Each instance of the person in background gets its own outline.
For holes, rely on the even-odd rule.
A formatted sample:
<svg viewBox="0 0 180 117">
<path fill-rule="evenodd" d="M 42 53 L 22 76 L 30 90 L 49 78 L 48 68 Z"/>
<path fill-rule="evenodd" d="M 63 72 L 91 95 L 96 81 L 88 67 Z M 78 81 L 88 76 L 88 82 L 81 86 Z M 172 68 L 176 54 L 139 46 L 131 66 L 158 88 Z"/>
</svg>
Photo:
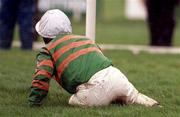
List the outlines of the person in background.
<svg viewBox="0 0 180 117">
<path fill-rule="evenodd" d="M 28 99 L 31 107 L 38 106 L 42 104 L 43 100 L 47 95 L 49 90 L 50 82 L 52 78 L 56 80 L 58 84 L 62 86 L 66 91 L 72 94 L 69 100 L 69 105 L 90 106 L 95 106 L 108 105 L 112 102 L 115 101 L 122 104 L 141 104 L 147 106 L 156 106 L 160 104 L 156 101 L 148 97 L 143 94 L 139 93 L 137 89 L 130 83 L 126 77 L 120 70 L 113 66 L 111 61 L 106 57 L 104 56 L 99 47 L 95 44 L 93 40 L 89 39 L 84 36 L 76 35 L 72 34 L 72 30 L 71 23 L 67 16 L 61 11 L 57 9 L 47 11 L 36 25 L 36 29 L 39 35 L 43 37 L 44 42 L 46 46 L 41 49 L 37 56 L 37 65 L 31 87 L 31 92 Z"/>
<path fill-rule="evenodd" d="M 41 13 L 40 13 L 38 5 L 39 5 L 39 0 L 35 0 L 35 14 L 33 20 L 33 41 L 38 41 L 38 38 L 39 36 L 34 27 L 35 27 L 36 23 L 40 20 L 41 16 Z"/>
<path fill-rule="evenodd" d="M 175 15 L 176 7 L 179 3 L 180 0 L 145 0 L 145 3 L 147 7 L 147 11 L 148 17 L 147 19 L 148 25 L 150 32 L 150 45 L 153 46 L 172 46 L 172 42 L 174 30 L 175 28 L 176 20 Z"/>
<path fill-rule="evenodd" d="M 21 48 L 24 50 L 30 50 L 32 49 L 33 41 L 33 18 L 35 14 L 35 0 L 1 0 L 0 19 L 0 49 L 9 50 L 11 47 L 13 38 L 13 34 L 16 22 L 18 22 L 19 26 L 20 38 L 21 44 Z"/>
</svg>

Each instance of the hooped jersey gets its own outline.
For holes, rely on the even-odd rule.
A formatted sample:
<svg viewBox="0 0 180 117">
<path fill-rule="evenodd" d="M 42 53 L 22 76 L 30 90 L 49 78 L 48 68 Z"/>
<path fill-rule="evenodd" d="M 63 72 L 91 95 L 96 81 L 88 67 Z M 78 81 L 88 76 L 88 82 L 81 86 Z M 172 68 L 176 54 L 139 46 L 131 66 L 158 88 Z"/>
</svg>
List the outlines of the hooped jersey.
<svg viewBox="0 0 180 117">
<path fill-rule="evenodd" d="M 103 55 L 101 51 L 97 45 L 91 40 L 83 36 L 71 35 L 59 35 L 50 42 L 47 46 L 42 48 L 37 56 L 37 66 L 33 81 L 32 82 L 31 93 L 29 99 L 30 102 L 37 102 L 34 100 L 38 100 L 46 96 L 49 88 L 49 83 L 51 78 L 54 76 L 55 79 L 64 89 L 70 93 L 74 93 L 76 92 L 76 88 L 77 86 L 86 82 L 96 73 L 101 70 L 106 68 L 112 65 L 111 61 Z"/>
</svg>

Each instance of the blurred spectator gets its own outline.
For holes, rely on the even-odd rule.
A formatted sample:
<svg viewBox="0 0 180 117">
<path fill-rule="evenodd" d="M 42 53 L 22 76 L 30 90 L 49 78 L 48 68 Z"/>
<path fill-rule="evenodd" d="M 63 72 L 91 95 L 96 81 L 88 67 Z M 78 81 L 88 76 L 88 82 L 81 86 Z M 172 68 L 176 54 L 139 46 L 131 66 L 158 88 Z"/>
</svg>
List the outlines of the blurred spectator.
<svg viewBox="0 0 180 117">
<path fill-rule="evenodd" d="M 146 0 L 147 9 L 148 15 L 148 22 L 150 33 L 150 38 L 151 40 L 150 45 L 155 46 L 172 46 L 172 39 L 176 21 L 175 20 L 175 9 L 180 0 Z"/>
<path fill-rule="evenodd" d="M 20 32 L 21 48 L 25 50 L 30 50 L 32 49 L 33 37 L 33 17 L 35 13 L 35 0 L 1 0 L 0 19 L 0 48 L 3 49 L 10 49 L 11 47 L 12 42 L 13 38 L 13 33 L 16 22 L 17 21 L 19 25 Z"/>
<path fill-rule="evenodd" d="M 35 0 L 35 12 L 33 20 L 33 39 L 34 41 L 38 41 L 38 38 L 39 36 L 34 27 L 35 27 L 36 23 L 40 20 L 41 16 L 39 9 L 38 5 L 39 7 L 39 0 Z"/>
</svg>

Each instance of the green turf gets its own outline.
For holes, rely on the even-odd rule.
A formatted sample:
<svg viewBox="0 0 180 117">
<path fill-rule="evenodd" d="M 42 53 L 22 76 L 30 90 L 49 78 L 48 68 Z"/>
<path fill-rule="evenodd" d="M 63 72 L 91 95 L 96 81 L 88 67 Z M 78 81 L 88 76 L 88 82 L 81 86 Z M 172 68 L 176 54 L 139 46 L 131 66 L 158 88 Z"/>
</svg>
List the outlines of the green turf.
<svg viewBox="0 0 180 117">
<path fill-rule="evenodd" d="M 109 57 L 113 61 L 114 65 L 120 69 L 129 79 L 136 87 L 140 91 L 158 100 L 164 108 L 149 108 L 138 105 L 123 106 L 113 105 L 102 107 L 97 107 L 87 108 L 73 107 L 68 105 L 68 100 L 70 95 L 60 88 L 54 80 L 51 80 L 51 86 L 49 94 L 42 107 L 38 108 L 30 108 L 27 103 L 27 98 L 28 96 L 35 65 L 35 56 L 37 52 L 25 52 L 18 49 L 15 49 L 10 51 L 0 51 L 0 62 L 1 60 L 0 69 L 0 80 L 1 78 L 0 87 L 0 116 L 4 117 L 9 116 L 9 117 L 14 116 L 19 117 L 30 116 L 41 117 L 39 116 L 54 117 L 58 116 L 65 117 L 74 117 L 79 116 L 92 117 L 96 116 L 109 117 L 125 116 L 132 117 L 132 116 L 137 117 L 177 117 L 180 113 L 180 73 L 178 69 L 180 67 L 180 63 L 179 59 L 180 55 L 154 55 L 150 54 L 142 53 L 138 55 L 134 55 L 130 52 L 126 51 L 105 51 L 105 55 Z"/>
<path fill-rule="evenodd" d="M 100 22 L 100 21 L 97 22 L 96 33 L 96 41 L 97 43 L 101 43 L 122 44 L 129 44 L 144 45 L 148 45 L 150 40 L 149 39 L 149 34 L 147 25 L 145 21 L 135 21 L 123 20 L 119 19 L 119 21 L 103 21 Z M 77 23 L 74 23 L 73 26 L 73 32 L 76 34 L 80 34 L 84 35 L 85 33 L 85 23 L 81 23 L 81 25 Z M 180 38 L 179 40 L 180 34 L 180 26 L 177 22 L 177 25 L 174 34 L 173 41 L 173 45 L 176 46 L 180 46 Z"/>
<path fill-rule="evenodd" d="M 70 106 L 67 104 L 69 99 L 70 95 L 63 90 L 52 80 L 49 94 L 44 104 L 41 108 L 30 108 L 27 103 L 27 99 L 35 66 L 35 57 L 37 52 L 22 51 L 14 47 L 12 51 L 0 51 L 0 113 L 0 117 L 12 116 L 19 117 L 29 117 L 33 116 L 38 117 L 54 117 L 58 116 L 63 117 L 75 117 L 79 116 L 86 117 L 92 117 L 96 116 L 101 117 L 167 117 L 178 117 L 180 114 L 180 73 L 178 69 L 180 68 L 180 60 L 179 62 L 180 55 L 158 55 L 143 53 L 134 56 L 131 52 L 125 51 L 105 51 L 105 55 L 109 57 L 113 62 L 115 66 L 122 70 L 122 71 L 136 87 L 140 91 L 158 100 L 162 104 L 163 108 L 148 108 L 141 106 L 137 105 L 125 106 L 112 105 L 104 107 L 83 108 Z M 97 22 L 97 37 L 96 41 L 99 43 L 131 44 L 148 44 L 148 32 L 146 22 L 142 21 L 129 21 L 125 19 L 123 14 L 124 10 L 124 0 L 104 0 L 104 11 L 101 16 L 102 16 Z M 84 21 L 80 23 L 73 23 L 73 29 L 74 33 L 79 34 L 85 34 L 85 23 Z M 177 25 L 177 29 L 175 35 L 174 41 L 174 45 L 180 46 L 180 25 Z M 15 39 L 19 38 L 16 32 Z"/>
</svg>

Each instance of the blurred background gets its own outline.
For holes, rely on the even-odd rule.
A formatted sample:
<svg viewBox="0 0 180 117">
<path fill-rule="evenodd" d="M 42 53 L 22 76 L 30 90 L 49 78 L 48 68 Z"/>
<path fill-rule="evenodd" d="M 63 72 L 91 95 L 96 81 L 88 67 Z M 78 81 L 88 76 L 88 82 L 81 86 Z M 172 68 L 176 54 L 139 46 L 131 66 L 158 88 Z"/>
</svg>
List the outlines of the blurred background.
<svg viewBox="0 0 180 117">
<path fill-rule="evenodd" d="M 150 42 L 150 33 L 148 28 L 147 17 L 146 4 L 145 6 L 144 0 L 97 0 L 97 18 L 96 25 L 97 23 L 96 30 L 96 42 L 98 43 L 111 44 L 127 44 L 144 45 L 148 45 Z M 85 35 L 85 24 L 86 4 L 86 0 L 46 0 L 46 2 L 43 1 L 45 0 L 39 0 L 37 5 L 36 3 L 37 8 L 38 6 L 38 11 L 36 11 L 36 21 L 34 22 L 37 22 L 44 12 L 48 10 L 48 9 L 52 9 L 57 8 L 64 11 L 70 18 L 72 22 L 73 29 L 73 33 L 76 34 Z M 180 26 L 178 25 L 178 21 L 180 18 L 180 10 L 177 6 L 176 9 L 176 22 L 177 22 L 173 36 L 173 45 L 176 46 L 180 46 L 180 39 L 178 39 L 180 36 Z M 18 25 L 19 24 L 17 24 L 15 32 L 15 37 L 14 35 L 15 40 L 19 40 Z M 36 41 L 40 41 L 40 39 L 33 39 Z"/>
<path fill-rule="evenodd" d="M 99 43 L 124 44 L 139 44 L 148 45 L 150 40 L 149 38 L 150 36 L 147 23 L 146 21 L 147 15 L 146 8 L 145 4 L 143 4 L 142 0 L 97 0 L 97 11 L 96 42 Z M 44 0 L 39 0 L 39 6 L 40 12 L 43 12 L 47 10 L 47 9 L 58 8 L 64 11 L 70 16 L 71 20 L 73 23 L 73 33 L 76 34 L 80 34 L 84 35 L 85 33 L 85 22 L 86 4 L 86 0 L 46 0 L 47 2 L 42 1 Z M 180 28 L 178 24 L 178 20 L 180 19 L 180 8 L 179 10 L 177 6 L 176 18 L 177 16 L 177 23 L 175 32 L 173 37 L 174 39 L 173 43 L 176 47 L 180 45 L 180 39 L 177 38 L 180 37 Z"/>
</svg>

